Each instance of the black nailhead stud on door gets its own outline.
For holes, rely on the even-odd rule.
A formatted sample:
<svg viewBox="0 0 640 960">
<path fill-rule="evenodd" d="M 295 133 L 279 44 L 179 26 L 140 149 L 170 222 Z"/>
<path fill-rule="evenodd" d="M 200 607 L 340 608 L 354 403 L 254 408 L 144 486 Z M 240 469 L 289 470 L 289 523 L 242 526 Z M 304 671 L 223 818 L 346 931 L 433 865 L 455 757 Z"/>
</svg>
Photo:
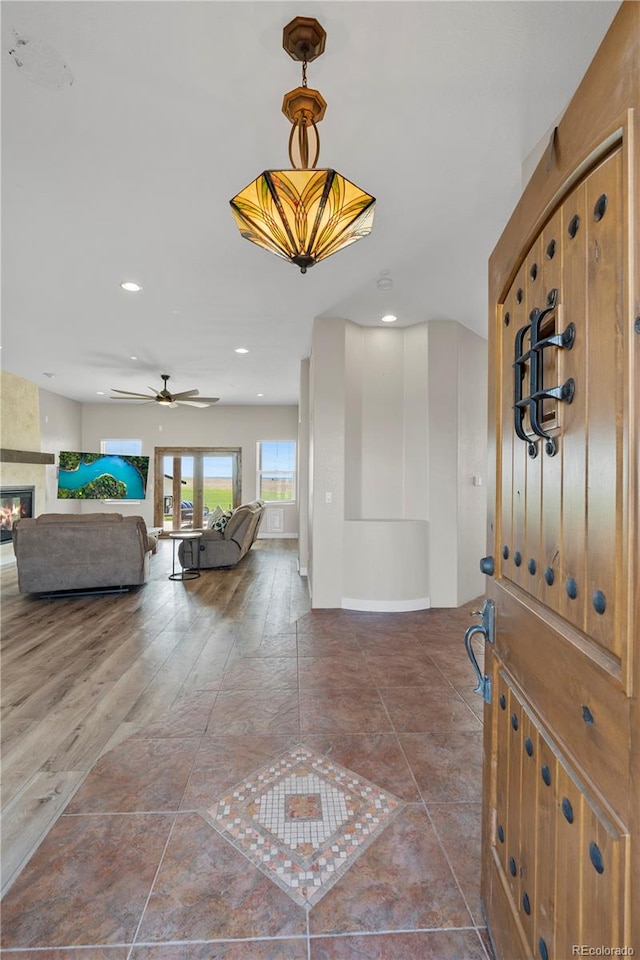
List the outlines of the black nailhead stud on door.
<svg viewBox="0 0 640 960">
<path fill-rule="evenodd" d="M 556 243 L 555 239 L 552 239 L 547 246 L 545 255 L 548 260 L 553 259 L 556 251 Z"/>
<path fill-rule="evenodd" d="M 528 756 L 531 757 L 533 756 L 533 743 L 530 737 L 527 737 L 525 741 L 525 749 Z"/>
<path fill-rule="evenodd" d="M 582 705 L 582 715 L 584 722 L 590 725 L 594 725 L 595 721 L 593 714 L 587 705 Z"/>
<path fill-rule="evenodd" d="M 600 221 L 603 217 L 606 211 L 608 199 L 606 194 L 602 194 L 598 199 L 594 207 L 594 211 L 593 215 L 596 222 Z"/>
<path fill-rule="evenodd" d="M 523 300 L 523 292 L 522 288 L 517 289 L 516 298 L 516 303 L 521 304 Z"/>
<path fill-rule="evenodd" d="M 546 786 L 550 786 L 551 782 L 551 773 L 549 767 L 544 763 L 541 768 L 541 775 L 544 782 Z"/>
<path fill-rule="evenodd" d="M 578 593 L 578 589 L 576 581 L 574 578 L 568 578 L 566 584 L 566 590 L 567 594 L 570 599 L 576 599 Z"/>
<path fill-rule="evenodd" d="M 606 598 L 603 592 L 599 590 L 596 590 L 593 595 L 592 600 L 594 608 L 598 614 L 603 615 L 606 609 Z"/>
<path fill-rule="evenodd" d="M 521 566 L 522 559 L 521 555 L 519 551 L 516 551 L 514 555 L 514 562 L 517 567 Z"/>
<path fill-rule="evenodd" d="M 548 960 L 549 955 L 546 943 L 543 937 L 539 937 L 538 948 L 541 960 Z"/>
<path fill-rule="evenodd" d="M 518 717 L 514 712 L 511 717 L 511 724 L 514 731 L 517 731 L 519 726 L 519 722 Z"/>
<path fill-rule="evenodd" d="M 503 548 L 502 553 L 503 559 L 506 560 L 509 558 L 509 547 L 505 545 Z"/>
<path fill-rule="evenodd" d="M 594 868 L 598 874 L 602 874 L 604 871 L 604 863 L 601 851 L 595 842 L 590 843 L 589 851 L 590 859 Z"/>
<path fill-rule="evenodd" d="M 506 698 L 504 694 L 501 694 L 499 699 L 499 703 L 502 710 L 506 710 Z"/>
<path fill-rule="evenodd" d="M 564 797 L 562 801 L 562 811 L 565 818 L 569 824 L 572 824 L 574 820 L 574 815 L 572 806 L 568 798 Z"/>
<path fill-rule="evenodd" d="M 537 567 L 535 559 L 531 558 L 528 562 L 528 569 L 530 574 L 533 575 L 536 573 Z"/>
<path fill-rule="evenodd" d="M 504 832 L 504 828 L 500 825 L 499 824 L 497 831 L 498 838 L 501 843 L 504 843 L 505 836 Z"/>
<path fill-rule="evenodd" d="M 547 567 L 545 571 L 545 580 L 548 586 L 553 585 L 554 581 L 554 572 L 551 567 Z"/>
<path fill-rule="evenodd" d="M 517 872 L 517 868 L 516 863 L 513 857 L 512 856 L 509 860 L 509 869 L 512 876 L 515 877 Z"/>
<path fill-rule="evenodd" d="M 580 223 L 580 219 L 578 215 L 574 215 L 570 222 L 568 226 L 568 233 L 570 238 L 572 239 L 576 236 Z"/>
<path fill-rule="evenodd" d="M 527 893 L 524 893 L 522 897 L 522 903 L 524 911 L 526 915 L 530 915 L 531 911 L 531 907 L 529 898 Z"/>
</svg>

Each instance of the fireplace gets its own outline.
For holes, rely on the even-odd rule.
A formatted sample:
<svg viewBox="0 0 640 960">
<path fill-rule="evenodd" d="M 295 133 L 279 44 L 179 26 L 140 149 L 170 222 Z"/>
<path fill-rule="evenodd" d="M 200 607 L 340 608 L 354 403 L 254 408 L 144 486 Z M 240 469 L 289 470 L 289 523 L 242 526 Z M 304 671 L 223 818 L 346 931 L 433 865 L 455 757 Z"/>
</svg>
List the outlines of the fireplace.
<svg viewBox="0 0 640 960">
<path fill-rule="evenodd" d="M 13 540 L 13 523 L 20 518 L 33 516 L 35 486 L 23 486 L 21 487 L 0 487 L 0 543 Z"/>
</svg>

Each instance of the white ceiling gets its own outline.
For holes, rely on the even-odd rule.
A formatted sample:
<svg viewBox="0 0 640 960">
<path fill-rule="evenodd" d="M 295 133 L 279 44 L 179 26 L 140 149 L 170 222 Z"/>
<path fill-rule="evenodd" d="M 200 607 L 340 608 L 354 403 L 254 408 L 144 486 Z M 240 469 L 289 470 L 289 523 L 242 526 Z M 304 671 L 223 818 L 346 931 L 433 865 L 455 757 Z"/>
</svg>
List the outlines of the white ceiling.
<svg viewBox="0 0 640 960">
<path fill-rule="evenodd" d="M 521 165 L 565 108 L 618 8 L 619 2 L 523 2 L 419 2 L 236 0 L 112 0 L 73 2 L 2 2 L 3 368 L 57 393 L 84 402 L 108 402 L 110 387 L 136 391 L 161 386 L 160 373 L 170 373 L 175 391 L 195 388 L 226 403 L 297 403 L 300 358 L 308 355 L 313 317 L 343 317 L 362 324 L 379 324 L 383 313 L 394 312 L 402 326 L 432 319 L 454 319 L 485 336 L 487 260 L 521 192 Z M 280 111 L 283 94 L 300 83 L 300 68 L 281 48 L 283 26 L 296 15 L 315 16 L 327 30 L 326 53 L 308 67 L 309 82 L 328 100 L 319 165 L 333 167 L 378 198 L 373 234 L 301 275 L 296 268 L 240 238 L 227 201 L 265 168 L 287 167 L 288 123 Z M 22 69 L 15 65 L 15 33 L 32 44 Z M 58 55 L 66 62 L 74 83 L 59 87 Z M 118 283 L 132 278 L 144 285 L 141 294 L 124 294 Z M 383 270 L 393 279 L 393 291 L 381 294 L 376 282 Z M 250 349 L 244 357 L 233 353 L 238 345 Z"/>
</svg>

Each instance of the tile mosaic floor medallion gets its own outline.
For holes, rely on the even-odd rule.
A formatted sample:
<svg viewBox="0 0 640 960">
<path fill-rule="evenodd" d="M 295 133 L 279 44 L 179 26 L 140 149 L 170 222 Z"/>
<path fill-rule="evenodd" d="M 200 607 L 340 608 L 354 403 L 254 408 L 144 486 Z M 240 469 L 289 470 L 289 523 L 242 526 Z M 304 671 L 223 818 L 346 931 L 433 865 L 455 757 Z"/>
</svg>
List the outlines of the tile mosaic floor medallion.
<svg viewBox="0 0 640 960">
<path fill-rule="evenodd" d="M 311 907 L 339 880 L 371 842 L 377 838 L 404 804 L 397 798 L 345 768 L 300 745 L 248 777 L 211 807 L 200 812 L 215 829 L 300 905 Z"/>
</svg>

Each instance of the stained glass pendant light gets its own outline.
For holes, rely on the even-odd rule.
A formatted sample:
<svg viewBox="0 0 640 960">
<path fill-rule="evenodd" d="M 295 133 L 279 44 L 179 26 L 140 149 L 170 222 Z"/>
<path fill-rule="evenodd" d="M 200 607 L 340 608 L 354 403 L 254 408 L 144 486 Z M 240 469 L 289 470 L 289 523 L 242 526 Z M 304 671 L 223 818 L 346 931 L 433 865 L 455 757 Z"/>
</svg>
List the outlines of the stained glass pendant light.
<svg viewBox="0 0 640 960">
<path fill-rule="evenodd" d="M 303 274 L 312 265 L 371 233 L 376 199 L 332 169 L 317 169 L 320 143 L 317 125 L 324 117 L 327 105 L 320 92 L 307 86 L 307 64 L 322 54 L 325 47 L 326 32 L 315 18 L 297 17 L 283 29 L 283 47 L 292 58 L 302 63 L 302 85 L 284 95 L 282 111 L 292 124 L 289 142 L 289 156 L 293 169 L 266 170 L 233 198 L 230 202 L 241 236 L 297 265 Z"/>
</svg>

